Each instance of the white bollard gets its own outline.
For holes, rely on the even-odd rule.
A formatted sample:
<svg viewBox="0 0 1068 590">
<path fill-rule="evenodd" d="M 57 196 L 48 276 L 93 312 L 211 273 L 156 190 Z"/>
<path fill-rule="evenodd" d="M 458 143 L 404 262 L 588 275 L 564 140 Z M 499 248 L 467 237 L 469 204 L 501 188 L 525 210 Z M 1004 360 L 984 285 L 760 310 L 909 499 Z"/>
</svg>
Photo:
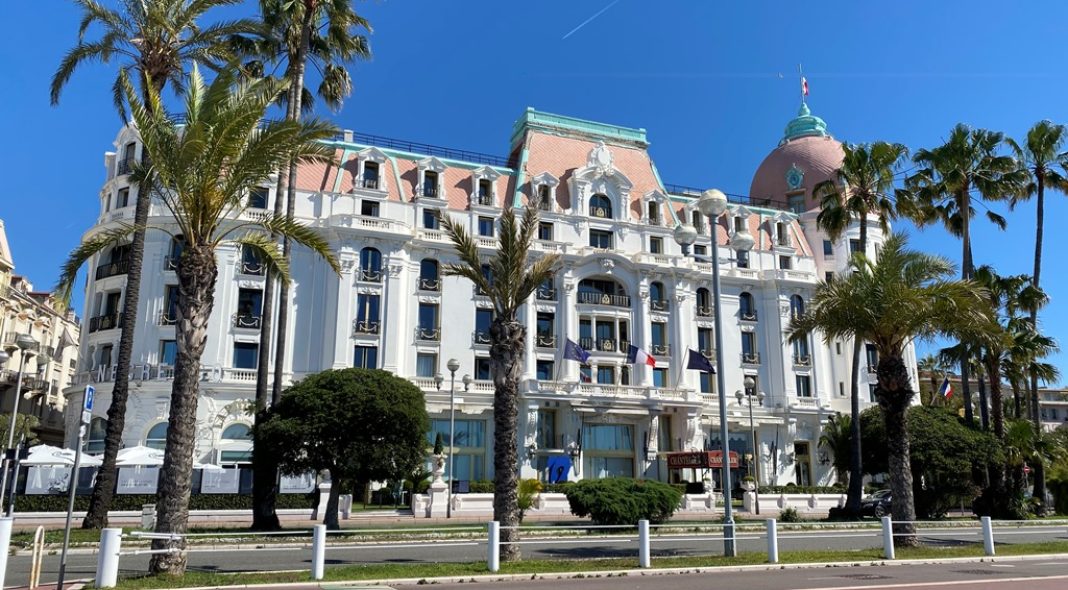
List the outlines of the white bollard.
<svg viewBox="0 0 1068 590">
<path fill-rule="evenodd" d="M 500 543 L 500 526 L 498 521 L 492 521 L 488 523 L 488 544 L 487 567 L 490 572 L 497 572 L 499 569 Z"/>
<path fill-rule="evenodd" d="M 0 588 L 3 588 L 6 576 L 6 571 L 8 560 L 8 556 L 12 532 L 13 518 L 11 517 L 0 518 Z"/>
<path fill-rule="evenodd" d="M 326 541 L 326 525 L 319 524 L 313 526 L 312 554 L 312 576 L 314 580 L 322 580 L 324 576 Z"/>
<path fill-rule="evenodd" d="M 983 516 L 981 519 L 981 523 L 983 540 L 985 555 L 990 556 L 995 556 L 995 550 L 991 518 L 988 516 Z"/>
<path fill-rule="evenodd" d="M 118 528 L 102 528 L 98 556 L 98 564 L 94 585 L 99 588 L 111 588 L 116 586 L 118 574 L 121 546 L 121 539 L 122 529 Z"/>
<path fill-rule="evenodd" d="M 639 560 L 639 568 L 651 568 L 649 529 L 649 520 L 639 520 L 638 525 Z"/>
<path fill-rule="evenodd" d="M 767 538 L 768 562 L 774 564 L 779 562 L 779 558 L 777 532 L 777 524 L 776 519 L 771 518 L 766 520 Z"/>
<path fill-rule="evenodd" d="M 884 553 L 884 559 L 891 560 L 895 559 L 894 538 L 892 521 L 890 516 L 884 516 L 881 518 L 882 526 Z"/>
</svg>

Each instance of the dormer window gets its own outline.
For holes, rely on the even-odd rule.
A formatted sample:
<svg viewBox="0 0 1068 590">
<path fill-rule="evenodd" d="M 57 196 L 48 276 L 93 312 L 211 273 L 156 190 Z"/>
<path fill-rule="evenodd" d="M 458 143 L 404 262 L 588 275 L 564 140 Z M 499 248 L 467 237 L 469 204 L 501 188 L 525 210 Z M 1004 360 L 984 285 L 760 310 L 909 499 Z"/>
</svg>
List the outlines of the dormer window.
<svg viewBox="0 0 1068 590">
<path fill-rule="evenodd" d="M 590 217 L 610 219 L 612 216 L 612 206 L 611 202 L 607 196 L 602 194 L 595 194 L 590 198 L 589 213 Z"/>
<path fill-rule="evenodd" d="M 747 231 L 745 220 L 742 216 L 736 216 L 732 219 L 734 219 L 734 232 L 743 232 Z"/>
<path fill-rule="evenodd" d="M 540 211 L 552 211 L 552 206 L 550 194 L 550 187 L 545 184 L 538 185 L 537 194 L 537 206 Z"/>
<path fill-rule="evenodd" d="M 497 192 L 496 181 L 500 178 L 501 173 L 489 166 L 483 166 L 472 171 L 472 182 L 473 192 L 470 197 L 470 205 L 486 206 L 490 207 L 497 206 Z"/>
<path fill-rule="evenodd" d="M 492 182 L 487 179 L 480 179 L 478 182 L 478 187 L 477 204 L 485 206 L 493 206 L 493 187 Z"/>
<path fill-rule="evenodd" d="M 553 212 L 556 209 L 554 203 L 556 195 L 555 190 L 560 181 L 551 174 L 547 172 L 543 172 L 531 178 L 531 193 L 532 205 L 537 207 L 541 211 Z"/>
<path fill-rule="evenodd" d="M 659 203 L 653 202 L 651 201 L 647 203 L 647 214 L 649 223 L 655 225 L 661 225 L 660 208 Z"/>
<path fill-rule="evenodd" d="M 379 164 L 376 162 L 365 162 L 363 168 L 362 176 L 360 180 L 360 185 L 364 188 L 375 189 L 379 189 Z"/>
<path fill-rule="evenodd" d="M 700 212 L 695 210 L 691 214 L 692 224 L 698 234 L 703 234 L 705 221 L 703 216 Z"/>
<path fill-rule="evenodd" d="M 787 224 L 782 221 L 775 223 L 775 242 L 777 246 L 788 247 L 791 245 L 788 232 Z"/>
<path fill-rule="evenodd" d="M 438 173 L 433 171 L 425 171 L 423 181 L 421 195 L 425 197 L 438 197 L 439 193 L 438 189 L 439 181 Z"/>
</svg>

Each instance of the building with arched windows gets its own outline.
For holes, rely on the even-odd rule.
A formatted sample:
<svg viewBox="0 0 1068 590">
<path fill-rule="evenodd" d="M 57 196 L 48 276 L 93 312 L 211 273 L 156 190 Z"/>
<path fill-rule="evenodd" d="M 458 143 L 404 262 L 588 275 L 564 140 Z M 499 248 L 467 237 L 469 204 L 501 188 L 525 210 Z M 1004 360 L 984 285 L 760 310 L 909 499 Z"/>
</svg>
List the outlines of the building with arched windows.
<svg viewBox="0 0 1068 590">
<path fill-rule="evenodd" d="M 440 222 L 446 216 L 469 231 L 487 257 L 498 247 L 498 218 L 507 207 L 537 207 L 542 217 L 532 256 L 558 252 L 563 263 L 524 305 L 521 317 L 528 329 L 521 387 L 521 476 L 545 478 L 549 461 L 564 455 L 573 460 L 570 479 L 616 475 L 671 480 L 693 476 L 667 470 L 666 452 L 720 448 L 716 380 L 711 374 L 685 368 L 689 349 L 725 362 L 731 450 L 744 457 L 738 475 L 758 472 L 763 483 L 831 484 L 831 460 L 817 442 L 830 414 L 849 411 L 851 342 L 813 339 L 791 343 L 784 337 L 791 318 L 802 313 L 819 284 L 846 270 L 850 251 L 856 250 L 857 226 L 833 241 L 816 226 L 819 205 L 811 189 L 832 175 L 843 153 L 822 122 L 804 107 L 754 175 L 750 197 L 731 197 L 730 209 L 712 225 L 694 207 L 701 190 L 663 183 L 652 160 L 645 131 L 528 110 L 514 124 L 507 159 L 347 132 L 330 141 L 340 165 L 308 164 L 299 169 L 295 216 L 328 239 L 341 263 L 340 276 L 305 250 L 294 249 L 285 383 L 325 369 L 355 366 L 382 369 L 408 378 L 424 391 L 433 426 L 428 445 L 439 431 L 449 445 L 449 358 L 458 359 L 457 389 L 471 376 L 456 411 L 454 472 L 457 480 L 491 480 L 493 430 L 488 331 L 494 314 L 489 299 L 464 279 L 442 276 L 441 266 L 458 261 Z M 232 244 L 219 249 L 219 280 L 202 373 L 198 461 L 241 462 L 249 452 L 247 404 L 253 396 L 262 314 L 274 305 L 263 301 L 264 265 Z M 125 443 L 154 445 L 165 431 L 174 351 L 174 264 L 182 239 L 151 231 L 147 238 L 135 355 L 137 387 L 131 390 Z M 124 278 L 122 251 L 101 253 L 87 288 L 79 380 L 97 383 L 96 415 L 104 419 L 113 375 L 109 351 L 119 337 L 116 323 L 105 321 L 121 304 Z M 136 131 L 124 128 L 106 159 L 107 179 L 101 194 L 101 213 L 89 236 L 133 216 L 134 192 L 122 163 L 140 155 Z M 721 249 L 723 321 L 722 350 L 716 350 L 708 240 L 717 239 Z M 274 207 L 274 183 L 250 194 L 245 217 Z M 673 229 L 682 222 L 696 226 L 699 241 L 687 253 L 673 240 Z M 591 353 L 587 365 L 562 358 L 566 339 Z M 857 378 L 864 405 L 869 404 L 874 375 L 864 370 Z M 765 394 L 750 426 L 745 391 Z M 629 364 L 627 352 L 634 345 L 656 362 Z M 872 255 L 884 237 L 874 224 L 869 231 Z M 167 213 L 155 203 L 151 215 L 165 223 Z M 104 425 L 94 420 L 89 436 L 91 444 Z"/>
</svg>

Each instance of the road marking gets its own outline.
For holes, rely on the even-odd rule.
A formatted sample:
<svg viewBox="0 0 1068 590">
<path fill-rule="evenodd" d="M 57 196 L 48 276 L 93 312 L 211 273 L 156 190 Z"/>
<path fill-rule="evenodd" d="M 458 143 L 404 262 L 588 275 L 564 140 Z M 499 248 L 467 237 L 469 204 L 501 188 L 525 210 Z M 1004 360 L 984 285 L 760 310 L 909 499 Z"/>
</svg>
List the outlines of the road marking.
<svg viewBox="0 0 1068 590">
<path fill-rule="evenodd" d="M 937 582 L 927 582 L 847 586 L 834 586 L 823 588 L 807 588 L 795 590 L 872 590 L 896 588 L 916 588 L 978 584 L 1021 582 L 1032 582 L 1064 579 L 1068 580 L 1068 575 L 1060 575 L 1058 576 L 1003 578 L 997 578 L 974 580 L 960 580 Z"/>
<path fill-rule="evenodd" d="M 1007 564 L 990 564 L 989 563 L 990 567 L 1001 568 L 1012 568 L 1016 567 L 1015 565 Z"/>
</svg>

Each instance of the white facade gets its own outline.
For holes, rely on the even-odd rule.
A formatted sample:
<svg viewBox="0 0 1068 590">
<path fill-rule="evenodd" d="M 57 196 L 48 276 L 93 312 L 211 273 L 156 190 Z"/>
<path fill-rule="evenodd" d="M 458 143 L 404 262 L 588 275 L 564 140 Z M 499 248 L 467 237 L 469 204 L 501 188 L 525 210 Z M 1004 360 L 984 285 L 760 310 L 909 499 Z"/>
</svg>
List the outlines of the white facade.
<svg viewBox="0 0 1068 590">
<path fill-rule="evenodd" d="M 522 478 L 543 475 L 549 457 L 579 451 L 570 479 L 618 474 L 670 480 L 664 452 L 718 448 L 718 405 L 712 380 L 684 367 L 688 348 L 712 353 L 711 266 L 684 255 L 671 236 L 678 219 L 693 220 L 693 192 L 663 185 L 648 155 L 644 132 L 528 110 L 516 125 L 509 162 L 435 148 L 422 151 L 393 141 L 347 133 L 335 142 L 341 167 L 309 166 L 300 170 L 296 217 L 327 236 L 343 266 L 340 278 L 307 251 L 295 249 L 286 383 L 325 369 L 370 365 L 410 379 L 424 390 L 434 426 L 448 438 L 449 387 L 448 358 L 457 358 L 457 479 L 492 479 L 492 387 L 485 362 L 488 301 L 465 280 L 439 277 L 431 267 L 456 261 L 444 232 L 434 227 L 435 212 L 468 226 L 488 256 L 496 246 L 495 222 L 503 207 L 542 203 L 543 235 L 534 250 L 561 253 L 564 261 L 553 281 L 523 308 L 529 334 L 522 386 L 520 448 Z M 848 412 L 850 343 L 812 341 L 797 349 L 784 338 L 792 311 L 809 300 L 826 274 L 845 270 L 854 227 L 825 253 L 815 211 L 795 213 L 753 203 L 732 205 L 720 226 L 725 361 L 731 451 L 752 452 L 748 407 L 734 398 L 750 375 L 766 400 L 753 411 L 762 483 L 828 485 L 834 479 L 829 457 L 817 447 L 822 425 L 833 412 Z M 254 298 L 265 282 L 254 261 L 243 261 L 237 246 L 219 250 L 220 272 L 201 382 L 199 461 L 242 461 L 251 443 L 233 435 L 252 420 L 246 410 L 254 391 L 259 304 Z M 177 282 L 167 260 L 173 253 L 171 235 L 151 230 L 147 236 L 125 444 L 159 446 L 169 407 L 168 352 L 175 328 L 168 324 L 167 286 Z M 93 263 L 87 290 L 79 381 L 98 383 L 96 413 L 102 420 L 108 408 L 125 273 L 106 253 Z M 87 236 L 132 217 L 135 195 L 120 168 L 130 143 L 130 157 L 139 157 L 136 133 L 126 128 L 115 141 L 120 155 L 106 155 L 107 180 L 101 192 L 101 215 Z M 744 269 L 726 243 L 739 228 L 757 239 Z M 588 372 L 561 357 L 565 337 L 581 343 L 592 355 Z M 628 342 L 654 355 L 658 367 L 625 364 Z M 865 403 L 875 374 L 863 373 L 859 382 Z M 709 231 L 705 220 L 696 246 L 708 247 Z M 159 203 L 151 210 L 154 222 L 167 221 Z M 275 196 L 271 185 L 261 206 L 272 209 Z M 873 226 L 871 251 L 883 238 Z M 469 391 L 462 391 L 464 374 L 474 377 Z M 446 378 L 440 392 L 433 377 L 439 371 Z M 78 417 L 68 417 L 68 437 Z"/>
</svg>

